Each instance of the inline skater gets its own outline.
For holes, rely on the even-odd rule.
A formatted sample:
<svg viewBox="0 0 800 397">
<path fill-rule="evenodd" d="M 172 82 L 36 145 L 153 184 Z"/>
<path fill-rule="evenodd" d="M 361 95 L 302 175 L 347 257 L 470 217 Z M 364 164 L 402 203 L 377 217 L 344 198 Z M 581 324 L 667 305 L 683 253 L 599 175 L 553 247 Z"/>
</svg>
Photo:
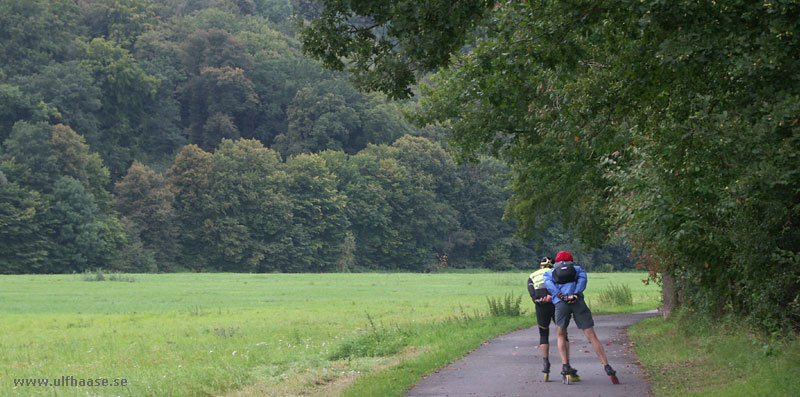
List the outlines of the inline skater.
<svg viewBox="0 0 800 397">
<path fill-rule="evenodd" d="M 550 367 L 549 356 L 549 327 L 551 320 L 555 323 L 555 307 L 552 301 L 552 295 L 549 293 L 544 284 L 544 274 L 552 269 L 553 265 L 552 258 L 545 256 L 540 260 L 539 269 L 531 274 L 527 282 L 528 291 L 535 305 L 537 321 L 539 329 L 540 339 L 539 347 L 543 358 L 543 370 L 545 383 L 549 380 Z M 571 381 L 578 381 L 581 379 L 575 375 Z"/>
<path fill-rule="evenodd" d="M 552 301 L 555 306 L 555 321 L 557 328 L 558 347 L 562 362 L 562 381 L 568 384 L 571 379 L 569 375 L 576 375 L 577 371 L 569 365 L 569 350 L 566 339 L 566 330 L 572 317 L 574 317 L 577 327 L 582 330 L 592 345 L 594 350 L 604 367 L 606 373 L 614 384 L 619 384 L 616 372 L 609 364 L 603 345 L 599 340 L 593 328 L 594 324 L 591 312 L 584 300 L 583 292 L 587 284 L 587 276 L 585 271 L 579 266 L 574 263 L 571 253 L 562 251 L 557 254 L 553 269 L 544 274 L 544 282 L 548 291 L 552 296 Z"/>
</svg>

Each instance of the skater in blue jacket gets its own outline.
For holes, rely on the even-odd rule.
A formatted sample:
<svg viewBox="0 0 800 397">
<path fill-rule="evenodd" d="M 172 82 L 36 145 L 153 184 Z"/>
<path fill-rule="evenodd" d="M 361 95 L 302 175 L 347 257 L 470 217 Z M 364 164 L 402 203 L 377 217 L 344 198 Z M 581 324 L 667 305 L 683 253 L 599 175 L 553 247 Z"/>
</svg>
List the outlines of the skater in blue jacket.
<svg viewBox="0 0 800 397">
<path fill-rule="evenodd" d="M 557 327 L 557 335 L 558 347 L 562 362 L 562 378 L 566 384 L 570 375 L 576 375 L 577 371 L 569 365 L 569 351 L 566 345 L 566 332 L 572 316 L 575 320 L 576 326 L 583 331 L 605 368 L 605 372 L 609 375 L 613 383 L 618 383 L 616 373 L 608 362 L 603 345 L 599 340 L 593 328 L 594 324 L 591 312 L 584 300 L 583 292 L 587 285 L 587 276 L 585 271 L 579 266 L 574 263 L 571 253 L 563 251 L 557 254 L 553 269 L 544 275 L 544 284 L 552 296 L 552 301 L 555 306 L 555 323 Z"/>
</svg>

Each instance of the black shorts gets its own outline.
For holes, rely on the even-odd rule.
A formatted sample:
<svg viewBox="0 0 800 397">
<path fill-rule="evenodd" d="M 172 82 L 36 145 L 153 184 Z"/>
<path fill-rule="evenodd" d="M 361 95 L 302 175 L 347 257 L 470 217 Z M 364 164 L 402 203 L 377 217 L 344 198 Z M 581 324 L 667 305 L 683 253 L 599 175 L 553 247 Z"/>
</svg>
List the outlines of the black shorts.
<svg viewBox="0 0 800 397">
<path fill-rule="evenodd" d="M 594 324 L 591 312 L 581 296 L 575 303 L 569 304 L 563 301 L 558 302 L 555 309 L 555 323 L 558 327 L 566 329 L 570 322 L 570 317 L 573 317 L 578 328 L 582 330 L 592 328 Z"/>
<path fill-rule="evenodd" d="M 537 322 L 540 327 L 548 328 L 550 324 L 551 320 L 555 323 L 555 305 L 551 302 L 544 303 L 535 303 Z"/>
</svg>

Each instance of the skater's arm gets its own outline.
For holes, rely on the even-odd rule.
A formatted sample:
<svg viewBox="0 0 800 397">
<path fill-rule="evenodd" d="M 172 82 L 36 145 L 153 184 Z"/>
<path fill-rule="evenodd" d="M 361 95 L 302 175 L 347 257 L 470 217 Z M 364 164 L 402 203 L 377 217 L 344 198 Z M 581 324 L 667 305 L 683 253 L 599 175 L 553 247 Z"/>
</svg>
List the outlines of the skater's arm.
<svg viewBox="0 0 800 397">
<path fill-rule="evenodd" d="M 573 294 L 577 295 L 578 294 L 583 292 L 586 288 L 588 279 L 587 274 L 580 266 L 575 266 L 576 272 L 577 273 L 576 277 L 577 277 L 575 289 Z"/>
<path fill-rule="evenodd" d="M 546 288 L 551 295 L 556 295 L 558 291 L 552 279 L 552 273 L 548 272 L 544 274 L 544 284 Z"/>
<path fill-rule="evenodd" d="M 535 300 L 535 291 L 533 283 L 533 281 L 530 277 L 527 282 L 527 286 L 529 293 L 530 297 Z"/>
<path fill-rule="evenodd" d="M 557 297 L 559 290 L 553 280 L 552 276 L 552 272 L 548 271 L 548 272 L 544 274 L 544 282 L 545 286 L 548 291 L 553 297 Z"/>
</svg>

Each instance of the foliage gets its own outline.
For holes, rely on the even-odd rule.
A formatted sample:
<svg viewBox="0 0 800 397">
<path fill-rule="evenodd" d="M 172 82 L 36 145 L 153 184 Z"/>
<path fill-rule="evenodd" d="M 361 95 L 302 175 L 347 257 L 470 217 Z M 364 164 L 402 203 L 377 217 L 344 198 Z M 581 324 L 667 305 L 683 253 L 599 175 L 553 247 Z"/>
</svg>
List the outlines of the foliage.
<svg viewBox="0 0 800 397">
<path fill-rule="evenodd" d="M 421 2 L 410 0 L 395 0 L 379 2 L 361 1 L 322 0 L 323 7 L 320 13 L 304 30 L 302 36 L 304 47 L 308 53 L 324 62 L 325 66 L 340 70 L 347 67 L 360 85 L 373 89 L 381 89 L 396 98 L 407 97 L 411 92 L 408 86 L 414 82 L 416 71 L 429 71 L 447 63 L 449 54 L 457 51 L 461 44 L 489 8 L 490 3 L 482 0 L 463 1 L 456 3 L 441 0 Z M 350 65 L 346 64 L 342 59 L 349 59 Z"/>
<path fill-rule="evenodd" d="M 343 341 L 328 355 L 328 359 L 333 361 L 340 360 L 347 360 L 364 357 L 375 357 L 388 356 L 396 354 L 406 346 L 408 337 L 408 332 L 397 328 L 387 328 L 383 326 L 376 326 L 371 317 L 367 314 L 369 325 L 368 329 L 360 331 L 353 336 Z"/>
<path fill-rule="evenodd" d="M 514 269 L 528 266 L 532 258 L 575 243 L 572 233 L 553 228 L 526 243 L 512 237 L 517 224 L 501 217 L 510 197 L 508 180 L 497 175 L 510 172 L 502 163 L 456 165 L 451 148 L 444 145 L 444 128 L 416 129 L 402 115 L 415 104 L 393 102 L 383 94 L 359 92 L 344 73 L 326 70 L 319 62 L 303 56 L 296 23 L 322 14 L 320 4 L 291 0 L 146 0 L 10 1 L 0 3 L 0 115 L 0 171 L 4 177 L 2 215 L 4 256 L 0 273 L 79 272 L 90 266 L 126 272 L 213 271 L 274 272 L 396 270 L 431 272 L 452 268 Z M 430 20 L 449 29 L 445 34 L 425 29 L 420 37 L 429 50 L 417 51 L 412 40 L 401 43 L 426 68 L 443 64 L 450 56 L 434 47 L 455 37 L 466 37 L 477 20 L 487 15 L 489 6 L 470 1 L 444 13 L 436 9 L 445 2 L 420 4 L 395 0 L 387 5 L 419 10 L 421 14 L 377 33 L 416 31 Z M 630 269 L 623 250 L 605 249 L 587 255 L 585 264 L 610 262 Z M 378 75 L 407 74 L 394 59 L 383 59 L 388 68 L 363 78 L 376 84 Z M 370 30 L 366 19 L 353 19 L 353 25 Z M 426 54 L 438 57 L 434 63 L 423 59 Z M 361 2 L 358 6 L 390 9 Z"/>
<path fill-rule="evenodd" d="M 524 234 L 537 235 L 557 221 L 574 230 L 584 243 L 597 246 L 610 239 L 631 243 L 649 269 L 673 275 L 683 303 L 701 311 L 738 313 L 772 329 L 800 327 L 800 313 L 795 305 L 778 303 L 800 300 L 798 269 L 798 172 L 800 80 L 796 75 L 799 38 L 795 33 L 800 9 L 794 2 L 758 3 L 743 0 L 723 3 L 615 1 L 576 1 L 507 1 L 443 28 L 435 17 L 418 29 L 404 30 L 427 6 L 400 8 L 367 6 L 360 3 L 329 1 L 330 11 L 322 13 L 303 34 L 307 52 L 335 67 L 344 67 L 343 57 L 348 56 L 357 79 L 389 70 L 407 71 L 424 64 L 412 53 L 430 62 L 429 70 L 444 63 L 442 54 L 449 53 L 448 65 L 433 77 L 420 102 L 421 120 L 451 128 L 452 142 L 460 159 L 473 160 L 487 154 L 503 159 L 511 168 L 513 195 L 509 211 Z M 403 73 L 385 73 L 392 81 L 368 86 L 394 94 L 408 94 L 413 79 Z M 368 55 L 387 54 L 380 62 L 400 62 L 390 68 L 374 69 Z M 454 28 L 466 28 L 475 35 L 447 35 Z M 372 19 L 376 26 L 358 27 L 358 18 Z M 425 41 L 426 35 L 444 39 L 444 44 Z"/>
<path fill-rule="evenodd" d="M 489 313 L 493 316 L 505 316 L 512 317 L 524 315 L 525 310 L 521 309 L 522 294 L 515 297 L 514 294 L 509 293 L 500 298 L 487 297 L 486 299 L 489 307 Z"/>
<path fill-rule="evenodd" d="M 108 172 L 97 154 L 90 154 L 83 138 L 65 125 L 30 124 L 18 121 L 14 127 L 10 137 L 3 143 L 0 167 L 6 180 L 2 185 L 2 193 L 8 201 L 4 200 L 2 220 L 6 226 L 4 239 L 15 254 L 9 255 L 0 270 L 4 273 L 35 272 L 39 273 L 80 271 L 109 261 L 124 238 L 122 226 L 110 210 L 111 195 L 104 189 L 108 181 Z"/>
<path fill-rule="evenodd" d="M 34 71 L 54 60 L 63 60 L 72 48 L 72 40 L 83 31 L 80 21 L 78 8 L 74 1 L 66 0 L 4 0 L 0 5 L 0 37 L 4 37 L 0 45 L 0 69 L 9 77 Z"/>
<path fill-rule="evenodd" d="M 0 250 L 4 253 L 0 259 L 0 273 L 19 273 L 28 272 L 37 273 L 47 271 L 49 266 L 48 251 L 51 244 L 45 236 L 48 229 L 48 221 L 47 216 L 48 204 L 37 191 L 22 187 L 14 182 L 8 182 L 4 174 L 0 170 Z"/>
<path fill-rule="evenodd" d="M 169 270 L 177 255 L 177 237 L 178 233 L 173 205 L 174 196 L 164 176 L 155 172 L 144 164 L 135 161 L 128 170 L 126 176 L 115 184 L 115 203 L 114 207 L 118 212 L 123 223 L 128 225 L 129 244 L 135 245 L 128 248 L 122 248 L 130 255 L 124 255 L 130 259 L 137 258 L 139 263 L 133 266 L 127 266 L 129 271 L 151 271 L 154 267 L 163 270 Z M 131 255 L 134 251 L 149 252 L 142 255 Z"/>
<path fill-rule="evenodd" d="M 101 269 L 92 270 L 86 269 L 81 276 L 82 281 L 112 281 L 131 282 L 135 282 L 136 280 L 133 276 L 115 273 L 110 274 L 106 273 Z"/>
<path fill-rule="evenodd" d="M 615 285 L 617 284 L 610 283 L 607 288 L 601 291 L 598 297 L 599 302 L 603 304 L 621 306 L 625 305 L 629 306 L 633 304 L 633 297 L 629 286 L 625 284 Z"/>
</svg>

